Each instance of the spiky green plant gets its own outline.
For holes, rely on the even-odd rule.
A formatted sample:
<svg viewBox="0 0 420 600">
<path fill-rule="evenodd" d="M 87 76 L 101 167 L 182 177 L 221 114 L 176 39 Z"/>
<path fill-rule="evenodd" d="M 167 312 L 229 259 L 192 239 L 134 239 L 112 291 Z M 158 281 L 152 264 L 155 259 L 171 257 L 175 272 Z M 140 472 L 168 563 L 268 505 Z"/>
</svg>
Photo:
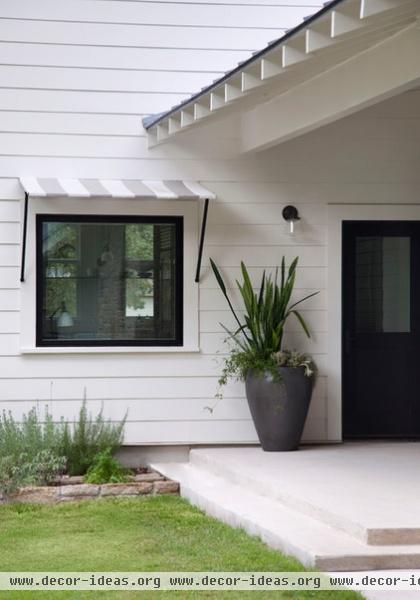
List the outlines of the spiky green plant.
<svg viewBox="0 0 420 600">
<path fill-rule="evenodd" d="M 294 259 L 287 269 L 284 256 L 281 262 L 279 282 L 279 268 L 275 270 L 274 278 L 264 270 L 259 289 L 254 291 L 247 267 L 241 261 L 242 284 L 236 279 L 236 284 L 240 293 L 244 307 L 243 320 L 234 308 L 223 279 L 219 270 L 214 261 L 210 259 L 212 269 L 221 290 L 237 323 L 238 327 L 233 331 L 222 325 L 231 340 L 235 343 L 236 347 L 231 354 L 225 361 L 225 367 L 219 383 L 224 385 L 228 377 L 237 374 L 241 380 L 251 368 L 260 371 L 266 370 L 277 371 L 272 355 L 282 350 L 282 345 L 285 325 L 289 317 L 293 316 L 297 319 L 305 334 L 310 337 L 309 329 L 303 317 L 296 307 L 319 292 L 314 292 L 295 302 L 291 300 L 295 282 L 298 257 Z"/>
</svg>

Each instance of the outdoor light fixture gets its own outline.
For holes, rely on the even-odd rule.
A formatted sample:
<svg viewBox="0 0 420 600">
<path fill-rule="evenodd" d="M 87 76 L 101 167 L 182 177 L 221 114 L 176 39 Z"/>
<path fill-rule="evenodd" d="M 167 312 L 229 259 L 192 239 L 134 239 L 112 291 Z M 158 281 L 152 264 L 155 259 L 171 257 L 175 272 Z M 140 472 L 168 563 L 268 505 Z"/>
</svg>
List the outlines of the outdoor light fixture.
<svg viewBox="0 0 420 600">
<path fill-rule="evenodd" d="M 298 211 L 295 206 L 289 205 L 285 207 L 284 206 L 282 213 L 283 218 L 289 223 L 289 231 L 291 235 L 294 233 L 294 223 L 301 219 L 300 218 L 298 212 Z"/>
</svg>

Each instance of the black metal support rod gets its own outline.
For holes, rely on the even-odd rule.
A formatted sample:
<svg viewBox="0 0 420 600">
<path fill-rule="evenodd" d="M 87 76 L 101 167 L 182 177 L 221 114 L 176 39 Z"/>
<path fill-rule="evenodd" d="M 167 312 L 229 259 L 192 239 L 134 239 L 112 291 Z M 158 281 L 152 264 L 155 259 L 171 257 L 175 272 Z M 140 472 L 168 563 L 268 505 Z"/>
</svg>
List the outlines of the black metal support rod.
<svg viewBox="0 0 420 600">
<path fill-rule="evenodd" d="M 196 272 L 195 281 L 197 284 L 200 280 L 200 275 L 202 258 L 204 243 L 206 228 L 209 201 L 206 197 L 204 206 L 202 222 L 200 238 L 198 253 L 197 267 Z"/>
<path fill-rule="evenodd" d="M 26 252 L 27 230 L 28 208 L 29 195 L 26 191 L 25 196 L 24 212 L 23 231 L 22 243 L 21 266 L 21 270 L 20 281 L 23 282 L 25 281 L 25 266 Z"/>
</svg>

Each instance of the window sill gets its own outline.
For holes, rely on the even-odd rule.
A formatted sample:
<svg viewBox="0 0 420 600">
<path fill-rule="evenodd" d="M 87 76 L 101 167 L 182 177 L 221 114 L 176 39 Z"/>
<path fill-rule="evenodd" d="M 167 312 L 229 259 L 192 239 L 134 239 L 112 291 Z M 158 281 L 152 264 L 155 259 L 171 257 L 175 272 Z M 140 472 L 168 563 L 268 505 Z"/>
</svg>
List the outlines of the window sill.
<svg viewBox="0 0 420 600">
<path fill-rule="evenodd" d="M 21 354 L 141 354 L 154 353 L 158 354 L 187 353 L 196 353 L 200 352 L 199 346 L 173 347 L 163 347 L 165 346 L 155 347 L 152 346 L 148 347 L 120 347 L 116 346 L 112 347 L 94 346 L 86 347 L 88 346 L 81 347 L 70 346 L 66 347 L 23 347 L 19 350 Z"/>
</svg>

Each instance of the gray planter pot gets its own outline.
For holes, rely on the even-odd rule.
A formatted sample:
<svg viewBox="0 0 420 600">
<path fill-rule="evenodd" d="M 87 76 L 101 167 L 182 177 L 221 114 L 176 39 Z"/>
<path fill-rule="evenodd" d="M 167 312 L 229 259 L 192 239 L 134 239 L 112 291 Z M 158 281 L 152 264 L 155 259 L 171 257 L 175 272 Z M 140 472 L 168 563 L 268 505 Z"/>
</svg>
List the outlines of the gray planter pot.
<svg viewBox="0 0 420 600">
<path fill-rule="evenodd" d="M 275 382 L 270 374 L 263 375 L 249 372 L 246 378 L 246 393 L 251 413 L 262 448 L 266 451 L 292 451 L 297 449 L 301 438 L 310 403 L 314 378 L 305 376 L 303 367 L 294 368 L 290 367 L 278 367 L 283 380 Z"/>
</svg>

